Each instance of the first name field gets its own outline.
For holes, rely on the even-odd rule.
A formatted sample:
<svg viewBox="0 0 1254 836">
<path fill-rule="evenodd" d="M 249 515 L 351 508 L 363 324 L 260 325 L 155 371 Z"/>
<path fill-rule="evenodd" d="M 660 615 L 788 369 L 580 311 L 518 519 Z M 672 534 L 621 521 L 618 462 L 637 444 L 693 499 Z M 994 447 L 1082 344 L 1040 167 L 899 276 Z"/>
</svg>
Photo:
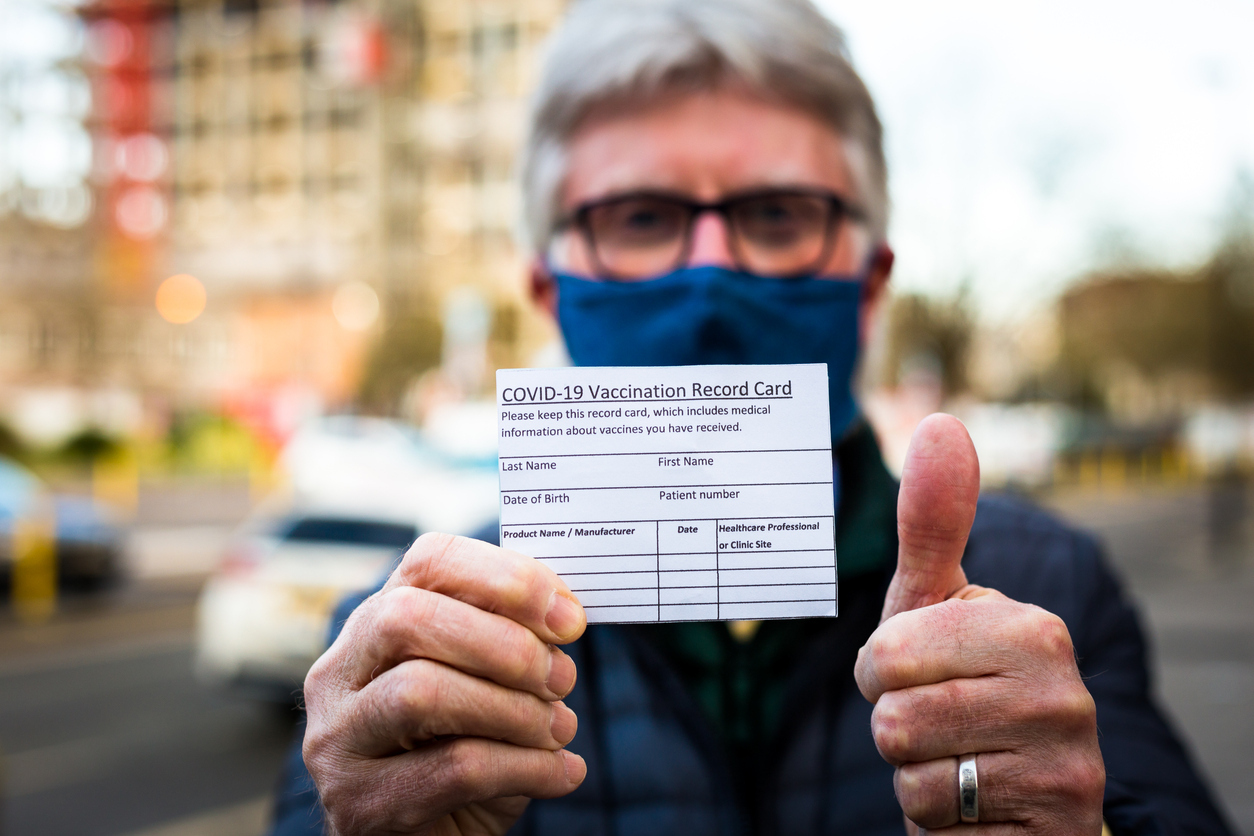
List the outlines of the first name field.
<svg viewBox="0 0 1254 836">
<path fill-rule="evenodd" d="M 542 560 L 561 575 L 581 599 L 592 621 L 655 621 L 835 614 L 835 563 L 831 449 L 826 365 L 601 367 L 499 371 L 497 381 L 502 544 Z"/>
</svg>

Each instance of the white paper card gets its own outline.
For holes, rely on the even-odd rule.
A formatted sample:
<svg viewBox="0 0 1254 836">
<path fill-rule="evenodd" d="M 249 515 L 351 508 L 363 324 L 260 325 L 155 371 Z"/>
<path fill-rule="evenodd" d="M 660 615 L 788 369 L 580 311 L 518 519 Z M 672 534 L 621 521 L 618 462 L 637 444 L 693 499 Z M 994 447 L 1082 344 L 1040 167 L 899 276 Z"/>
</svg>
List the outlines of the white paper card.
<svg viewBox="0 0 1254 836">
<path fill-rule="evenodd" d="M 837 615 L 837 587 L 827 369 L 825 364 L 749 366 L 599 367 L 500 370 L 497 375 L 502 545 L 541 560 L 561 576 L 583 603 L 590 623 L 790 618 Z"/>
</svg>

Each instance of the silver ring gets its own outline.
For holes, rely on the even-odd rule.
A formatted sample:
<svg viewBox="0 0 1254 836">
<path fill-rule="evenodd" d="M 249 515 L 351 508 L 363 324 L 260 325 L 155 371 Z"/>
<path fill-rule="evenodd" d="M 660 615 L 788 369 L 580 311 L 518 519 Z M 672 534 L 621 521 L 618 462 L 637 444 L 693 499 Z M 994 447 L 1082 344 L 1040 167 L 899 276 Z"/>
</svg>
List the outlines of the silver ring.
<svg viewBox="0 0 1254 836">
<path fill-rule="evenodd" d="M 979 819 L 978 798 L 978 781 L 976 765 L 976 754 L 970 754 L 959 759 L 958 774 L 960 817 L 962 823 L 977 823 Z"/>
</svg>

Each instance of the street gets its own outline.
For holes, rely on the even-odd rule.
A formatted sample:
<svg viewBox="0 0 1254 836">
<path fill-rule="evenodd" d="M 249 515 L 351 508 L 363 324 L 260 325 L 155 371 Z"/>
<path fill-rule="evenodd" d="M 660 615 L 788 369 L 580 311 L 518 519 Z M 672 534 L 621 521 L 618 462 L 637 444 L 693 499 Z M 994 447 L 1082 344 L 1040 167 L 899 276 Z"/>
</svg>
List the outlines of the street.
<svg viewBox="0 0 1254 836">
<path fill-rule="evenodd" d="M 5 756 L 5 833 L 50 836 L 146 833 L 154 826 L 187 820 L 186 826 L 150 831 L 171 836 L 204 833 L 204 813 L 218 814 L 217 826 L 207 832 L 245 834 L 259 831 L 267 813 L 266 795 L 272 786 L 291 732 L 291 721 L 278 709 L 232 699 L 205 689 L 192 679 L 190 659 L 194 585 L 154 584 L 142 590 L 128 590 L 113 600 L 62 615 L 56 623 L 39 628 L 7 628 L 0 642 L 0 738 Z"/>
<path fill-rule="evenodd" d="M 1235 828 L 1246 836 L 1254 835 L 1254 692 L 1254 499 L 1249 491 L 1207 490 L 1195 486 L 1184 489 L 1164 489 L 1108 494 L 1078 493 L 1054 497 L 1049 505 L 1079 526 L 1101 535 L 1110 556 L 1140 607 L 1151 644 L 1152 666 L 1162 703 L 1187 739 L 1203 772 L 1208 776 Z"/>
<path fill-rule="evenodd" d="M 190 656 L 195 596 L 201 575 L 149 573 L 105 595 L 66 600 L 54 620 L 39 626 L 17 625 L 6 607 L 0 610 L 0 740 L 5 762 L 4 835 L 9 836 L 257 836 L 268 818 L 268 799 L 291 734 L 291 716 L 277 708 L 234 699 L 203 688 L 192 678 Z M 1213 525 L 1216 504 L 1203 489 L 1192 487 L 1120 493 L 1075 493 L 1051 497 L 1049 505 L 1072 520 L 1103 535 L 1151 629 L 1160 692 L 1241 833 L 1254 836 L 1254 671 L 1254 560 L 1249 496 L 1233 524 Z M 199 520 L 168 520 L 142 543 L 177 543 L 180 527 L 197 542 L 187 548 L 209 553 L 204 538 L 216 531 Z M 180 558 L 183 570 L 208 569 L 193 557 Z"/>
</svg>

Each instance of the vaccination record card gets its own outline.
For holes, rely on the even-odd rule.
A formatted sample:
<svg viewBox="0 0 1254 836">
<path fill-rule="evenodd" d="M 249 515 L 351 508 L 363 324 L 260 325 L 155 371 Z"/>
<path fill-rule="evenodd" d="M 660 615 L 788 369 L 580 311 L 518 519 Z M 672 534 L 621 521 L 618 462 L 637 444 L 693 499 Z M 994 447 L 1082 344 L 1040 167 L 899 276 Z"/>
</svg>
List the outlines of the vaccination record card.
<svg viewBox="0 0 1254 836">
<path fill-rule="evenodd" d="M 610 623 L 789 618 L 837 615 L 837 578 L 834 533 L 833 473 L 826 364 L 748 366 L 594 367 L 501 370 L 497 374 L 501 545 L 539 559 L 560 575 L 583 604 L 590 623 Z"/>
</svg>

